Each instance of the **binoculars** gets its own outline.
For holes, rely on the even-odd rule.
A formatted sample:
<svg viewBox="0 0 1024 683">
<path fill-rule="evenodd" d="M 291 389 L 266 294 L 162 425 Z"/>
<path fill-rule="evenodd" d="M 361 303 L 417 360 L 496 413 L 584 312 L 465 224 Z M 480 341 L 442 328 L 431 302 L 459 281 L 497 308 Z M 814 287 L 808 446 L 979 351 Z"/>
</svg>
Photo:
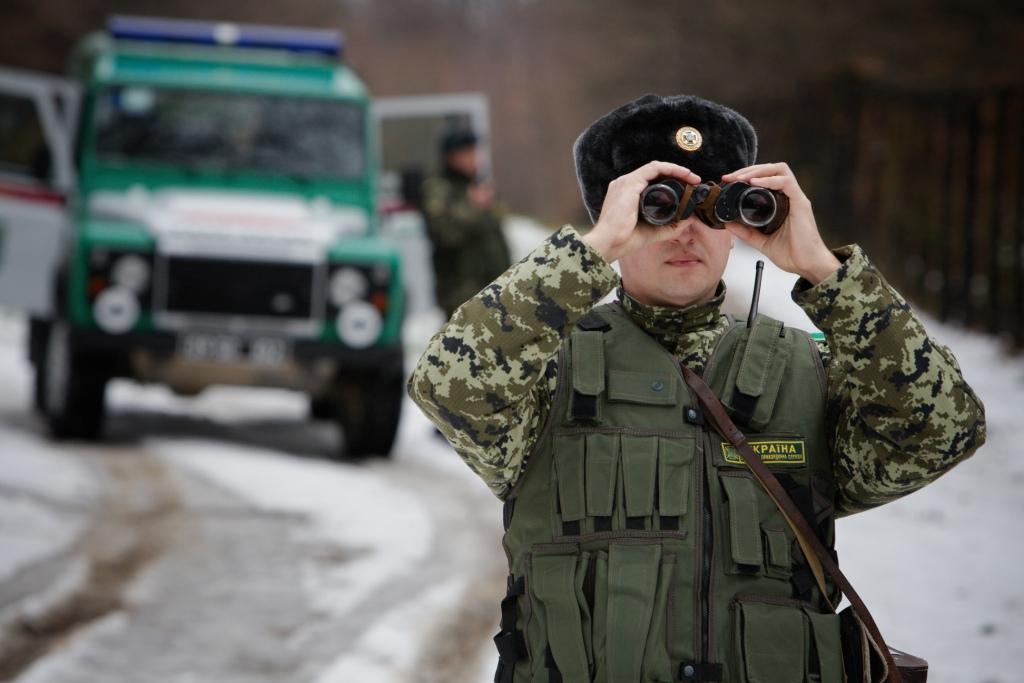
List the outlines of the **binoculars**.
<svg viewBox="0 0 1024 683">
<path fill-rule="evenodd" d="M 789 198 L 782 192 L 752 186 L 743 182 L 728 183 L 720 186 L 712 181 L 693 186 L 672 178 L 660 178 L 649 184 L 641 194 L 639 212 L 642 220 L 652 225 L 666 225 L 695 214 L 706 226 L 717 229 L 724 229 L 725 223 L 735 221 L 766 234 L 771 234 L 778 230 L 789 214 Z"/>
</svg>

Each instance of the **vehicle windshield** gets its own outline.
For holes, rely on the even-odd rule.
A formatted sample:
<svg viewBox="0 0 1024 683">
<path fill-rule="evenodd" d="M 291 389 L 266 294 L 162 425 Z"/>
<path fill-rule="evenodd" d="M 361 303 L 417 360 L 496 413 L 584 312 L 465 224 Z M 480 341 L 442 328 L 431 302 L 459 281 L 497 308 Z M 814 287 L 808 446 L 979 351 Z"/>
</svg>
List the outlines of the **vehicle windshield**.
<svg viewBox="0 0 1024 683">
<path fill-rule="evenodd" d="M 159 88 L 126 84 L 99 91 L 95 109 L 96 153 L 101 162 L 142 162 L 183 168 L 190 171 L 241 172 L 251 171 L 303 178 L 357 178 L 365 172 L 364 112 L 360 104 L 323 99 Z"/>
</svg>

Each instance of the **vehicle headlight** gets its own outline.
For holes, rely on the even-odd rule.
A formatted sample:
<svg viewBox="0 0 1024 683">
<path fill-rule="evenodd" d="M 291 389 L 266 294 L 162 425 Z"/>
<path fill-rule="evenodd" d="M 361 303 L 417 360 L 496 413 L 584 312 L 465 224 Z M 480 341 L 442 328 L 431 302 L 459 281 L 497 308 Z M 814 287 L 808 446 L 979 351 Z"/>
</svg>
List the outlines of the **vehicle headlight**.
<svg viewBox="0 0 1024 683">
<path fill-rule="evenodd" d="M 369 283 L 365 275 L 360 269 L 346 267 L 338 270 L 332 275 L 329 284 L 329 296 L 331 303 L 337 307 L 341 307 L 349 303 L 366 298 L 369 290 Z"/>
<path fill-rule="evenodd" d="M 353 301 L 343 306 L 337 317 L 336 326 L 339 337 L 344 343 L 353 348 L 365 348 L 371 346 L 380 336 L 383 326 L 383 320 L 380 311 L 374 306 L 364 301 Z"/>
<path fill-rule="evenodd" d="M 142 293 L 148 284 L 150 276 L 150 267 L 147 261 L 135 254 L 128 254 L 116 260 L 111 270 L 111 279 L 114 284 L 122 286 L 136 293 Z"/>
<path fill-rule="evenodd" d="M 92 248 L 88 257 L 85 290 L 87 299 L 94 311 L 103 310 L 96 318 L 98 325 L 101 316 L 114 316 L 106 319 L 118 321 L 120 315 L 128 310 L 120 311 L 125 293 L 130 294 L 135 302 L 132 310 L 149 308 L 154 276 L 154 255 L 150 252 L 142 252 L 98 245 Z M 110 290 L 120 291 L 122 294 L 114 294 L 106 297 L 106 303 L 99 303 L 99 297 Z M 114 308 L 119 309 L 117 313 L 112 312 Z"/>
<path fill-rule="evenodd" d="M 104 290 L 97 296 L 93 306 L 93 312 L 97 325 L 106 332 L 113 334 L 120 334 L 131 330 L 139 319 L 140 311 L 139 303 L 135 294 L 124 286 L 114 286 Z"/>
</svg>

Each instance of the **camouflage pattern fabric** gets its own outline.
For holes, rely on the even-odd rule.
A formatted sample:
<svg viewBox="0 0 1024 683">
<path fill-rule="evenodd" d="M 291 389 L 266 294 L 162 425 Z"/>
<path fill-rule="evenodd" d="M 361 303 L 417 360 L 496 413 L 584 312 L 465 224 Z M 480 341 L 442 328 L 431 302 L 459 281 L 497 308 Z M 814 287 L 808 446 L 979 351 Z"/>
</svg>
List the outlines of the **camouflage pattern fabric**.
<svg viewBox="0 0 1024 683">
<path fill-rule="evenodd" d="M 958 364 L 949 349 L 931 339 L 903 297 L 889 285 L 857 245 L 834 250 L 843 265 L 830 278 L 814 287 L 801 279 L 794 288 L 793 299 L 826 335 L 829 352 L 827 421 L 839 490 L 836 503 L 839 514 L 847 514 L 889 502 L 924 486 L 976 451 L 985 440 L 984 406 L 962 377 Z"/>
<path fill-rule="evenodd" d="M 683 308 L 674 308 L 645 305 L 632 298 L 620 287 L 617 292 L 618 301 L 638 326 L 656 339 L 681 363 L 701 374 L 717 340 L 729 328 L 729 321 L 719 310 L 725 298 L 726 289 L 724 283 L 720 283 L 714 297 L 707 302 Z"/>
<path fill-rule="evenodd" d="M 815 287 L 798 280 L 792 296 L 826 335 L 827 345 L 822 347 L 828 370 L 828 425 L 839 490 L 836 503 L 841 515 L 870 508 L 920 488 L 974 452 L 984 441 L 984 412 L 948 350 L 930 339 L 902 297 L 886 283 L 858 246 L 835 250 L 843 265 L 835 274 Z M 582 242 L 574 229 L 566 226 L 457 310 L 449 323 L 434 336 L 408 382 L 410 394 L 465 460 L 499 497 L 504 498 L 518 479 L 548 415 L 557 379 L 557 351 L 576 323 L 618 283 L 618 276 L 598 253 Z M 716 339 L 728 326 L 719 309 L 725 290 L 722 284 L 712 301 L 681 309 L 646 306 L 619 291 L 622 306 L 640 327 L 657 338 L 675 357 L 697 371 L 703 369 Z"/>
<path fill-rule="evenodd" d="M 429 343 L 409 382 L 409 393 L 472 469 L 500 496 L 504 496 L 520 473 L 524 457 L 535 444 L 557 382 L 555 357 L 561 344 L 579 320 L 618 282 L 618 276 L 600 256 L 583 243 L 572 228 L 564 228 L 460 307 Z"/>
<path fill-rule="evenodd" d="M 433 250 L 436 296 L 438 303 L 449 318 L 457 307 L 472 297 L 510 266 L 510 257 L 501 228 L 502 212 L 499 206 L 480 208 L 468 199 L 469 179 L 451 172 L 424 181 L 422 191 L 422 208 Z"/>
</svg>

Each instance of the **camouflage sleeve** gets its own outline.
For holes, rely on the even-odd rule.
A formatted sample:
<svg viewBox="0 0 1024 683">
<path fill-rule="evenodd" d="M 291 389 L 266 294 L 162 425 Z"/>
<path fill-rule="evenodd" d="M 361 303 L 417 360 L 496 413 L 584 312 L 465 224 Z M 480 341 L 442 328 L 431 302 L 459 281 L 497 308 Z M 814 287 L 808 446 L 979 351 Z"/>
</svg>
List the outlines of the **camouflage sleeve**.
<svg viewBox="0 0 1024 683">
<path fill-rule="evenodd" d="M 451 184 L 440 178 L 430 178 L 423 184 L 422 208 L 431 239 L 437 245 L 449 248 L 457 248 L 471 243 L 483 232 L 500 228 L 501 214 L 497 204 L 489 208 L 481 208 L 474 205 L 465 197 L 456 197 Z"/>
<path fill-rule="evenodd" d="M 447 324 L 432 338 L 407 383 L 410 395 L 462 457 L 499 497 L 505 497 L 519 476 L 525 458 L 535 444 L 548 413 L 556 379 L 556 356 L 561 343 L 579 320 L 618 283 L 618 276 L 598 253 L 582 242 L 576 231 L 567 225 L 458 309 Z"/>
<path fill-rule="evenodd" d="M 904 299 L 886 281 L 857 245 L 835 250 L 843 265 L 833 276 L 813 287 L 801 279 L 793 290 L 793 298 L 825 334 L 829 348 L 827 425 L 832 443 L 838 489 L 836 503 L 839 514 L 849 514 L 889 502 L 921 488 L 972 454 L 985 440 L 984 406 L 964 379 L 951 351 L 931 338 Z"/>
</svg>

